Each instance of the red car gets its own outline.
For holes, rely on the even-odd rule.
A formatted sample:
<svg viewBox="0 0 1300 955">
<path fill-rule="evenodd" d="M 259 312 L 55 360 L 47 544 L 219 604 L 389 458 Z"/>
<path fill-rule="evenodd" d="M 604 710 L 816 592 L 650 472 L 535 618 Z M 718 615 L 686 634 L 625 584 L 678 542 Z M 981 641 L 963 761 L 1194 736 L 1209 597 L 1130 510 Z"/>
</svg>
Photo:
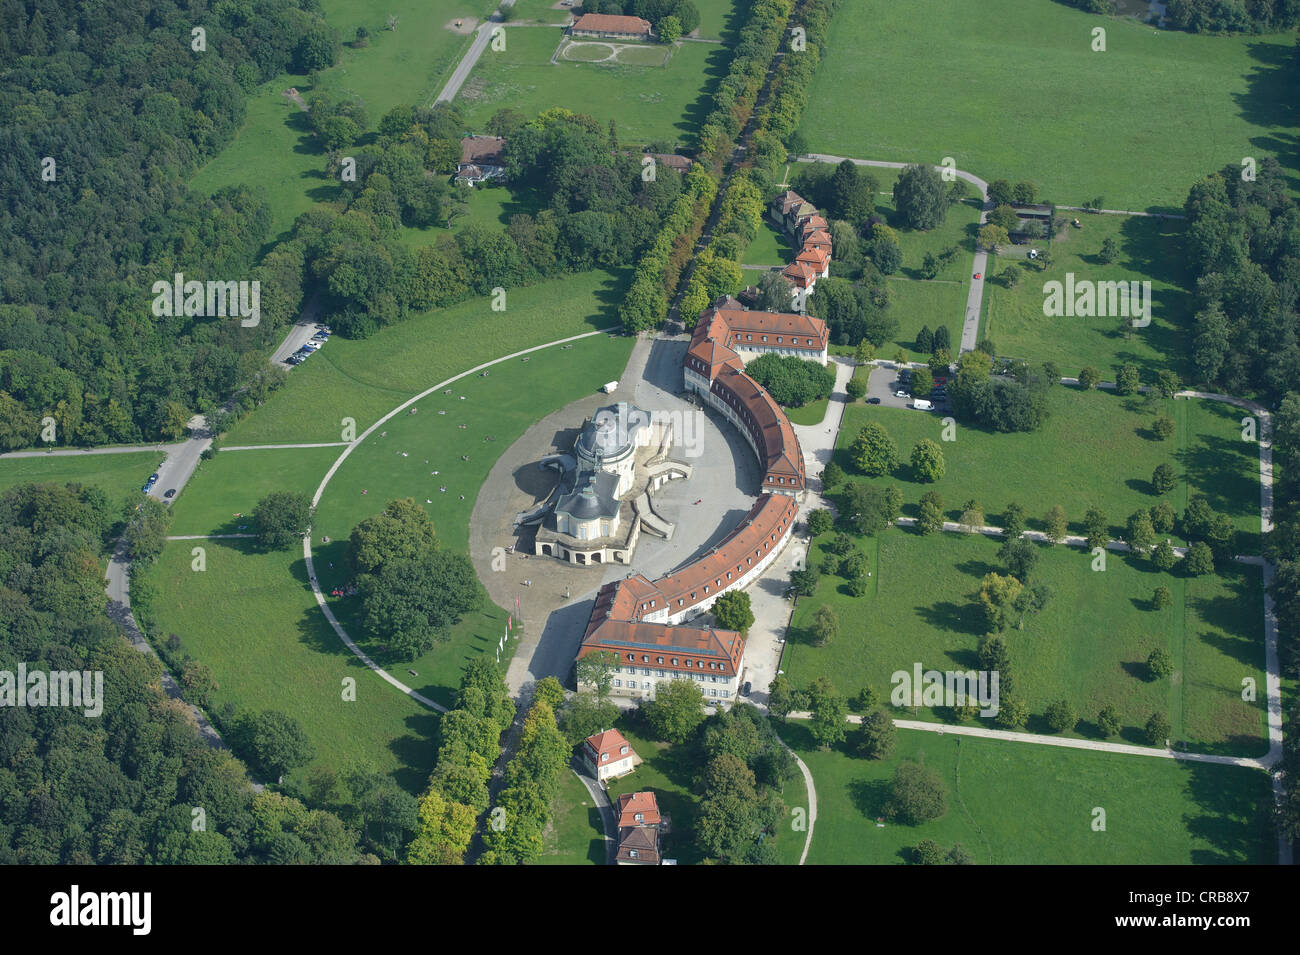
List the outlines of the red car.
<svg viewBox="0 0 1300 955">
<path fill-rule="evenodd" d="M 974 279 L 978 280 L 982 278 L 982 273 L 975 273 L 974 275 Z"/>
</svg>

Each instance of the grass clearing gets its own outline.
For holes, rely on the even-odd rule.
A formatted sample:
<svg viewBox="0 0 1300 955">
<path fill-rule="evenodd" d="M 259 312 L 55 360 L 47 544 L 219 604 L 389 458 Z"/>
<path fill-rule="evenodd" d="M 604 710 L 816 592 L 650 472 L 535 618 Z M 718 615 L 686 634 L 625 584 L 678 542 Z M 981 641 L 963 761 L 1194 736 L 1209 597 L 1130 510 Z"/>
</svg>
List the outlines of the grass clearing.
<svg viewBox="0 0 1300 955">
<path fill-rule="evenodd" d="M 243 183 L 259 191 L 272 207 L 271 240 L 285 236 L 295 218 L 316 203 L 336 200 L 339 189 L 325 174 L 327 156 L 310 131 L 305 114 L 282 93 L 295 86 L 309 105 L 313 96 L 324 93 L 338 98 L 359 97 L 365 104 L 373 127 L 390 108 L 401 103 L 428 105 L 473 39 L 445 28 L 455 18 L 485 17 L 495 4 L 463 0 L 434 0 L 430 4 L 409 0 L 393 0 L 380 11 L 364 0 L 324 0 L 322 6 L 328 20 L 346 42 L 352 40 L 359 25 L 370 30 L 368 46 L 358 48 L 346 43 L 337 65 L 319 74 L 319 85 L 313 88 L 308 77 L 284 74 L 260 86 L 249 97 L 246 121 L 234 140 L 195 174 L 189 186 L 197 192 L 211 194 L 224 187 Z M 385 29 L 389 14 L 397 18 L 396 30 Z"/>
<path fill-rule="evenodd" d="M 592 115 L 603 125 L 615 119 L 620 143 L 626 147 L 658 140 L 685 141 L 694 133 L 705 111 L 706 97 L 725 73 L 729 51 L 721 45 L 686 42 L 677 47 L 663 66 L 630 65 L 621 53 L 619 62 L 586 63 L 563 60 L 553 64 L 550 60 L 562 38 L 559 30 L 533 28 L 507 31 L 507 48 L 501 52 L 486 51 L 458 96 L 455 104 L 462 109 L 470 128 L 481 128 L 497 109 L 512 106 L 530 116 L 556 106 Z M 648 51 L 633 51 L 625 56 L 645 56 Z M 661 57 L 663 48 L 652 48 Z"/>
<path fill-rule="evenodd" d="M 228 444 L 340 441 L 343 417 L 354 418 L 358 434 L 377 418 L 420 391 L 476 365 L 508 353 L 574 335 L 619 325 L 616 310 L 629 280 L 629 272 L 594 271 L 509 290 L 507 312 L 492 312 L 490 299 L 482 296 L 446 309 L 425 312 L 358 342 L 335 336 L 310 359 L 293 370 L 281 390 L 230 431 L 224 441 Z"/>
<path fill-rule="evenodd" d="M 580 779 L 571 771 L 566 770 L 562 776 L 559 795 L 554 803 L 551 827 L 545 835 L 545 848 L 537 863 L 543 865 L 604 865 L 606 858 L 603 824 L 600 811 Z"/>
<path fill-rule="evenodd" d="M 1121 741 L 1142 745 L 1140 730 L 1153 711 L 1169 714 L 1175 738 L 1191 749 L 1257 757 L 1266 750 L 1264 702 L 1245 703 L 1240 698 L 1241 680 L 1248 675 L 1263 685 L 1261 580 L 1256 568 L 1232 565 L 1216 577 L 1192 579 L 1156 571 L 1148 561 L 1109 554 L 1104 573 L 1091 570 L 1091 557 L 1078 548 L 1040 546 L 1033 579 L 1052 588 L 1047 608 L 1006 633 L 1018 695 L 1028 703 L 1032 715 L 1028 732 L 1049 733 L 1041 714 L 1053 700 L 1067 699 L 1081 719 L 1076 736 L 1099 739 L 1094 720 L 1103 706 L 1115 705 L 1122 725 Z M 996 556 L 999 540 L 948 533 L 925 536 L 897 528 L 859 542 L 869 559 L 874 589 L 861 599 L 848 595 L 839 576 L 823 576 L 815 596 L 798 602 L 782 666 L 800 686 L 823 674 L 849 696 L 868 685 L 887 696 L 893 672 L 911 672 L 915 663 L 937 671 L 979 669 L 977 648 L 985 627 L 974 596 L 985 573 L 1004 572 Z M 826 647 L 814 646 L 808 629 L 819 605 L 828 603 L 839 615 L 842 633 Z M 1147 682 L 1145 660 L 1157 646 L 1169 649 L 1179 669 L 1173 679 Z M 1153 611 L 1150 598 L 1156 585 L 1169 586 L 1175 602 L 1167 611 Z M 914 718 L 947 718 L 947 710 L 920 707 Z M 809 555 L 810 566 L 820 566 L 823 550 L 816 544 Z"/>
<path fill-rule="evenodd" d="M 948 520 L 958 520 L 962 503 L 972 498 L 983 504 L 988 524 L 999 524 L 1004 508 L 1014 501 L 1026 509 L 1029 528 L 1042 530 L 1044 516 L 1053 505 L 1063 505 L 1073 533 L 1082 533 L 1082 517 L 1090 506 L 1098 506 L 1108 516 L 1113 537 L 1122 537 L 1127 516 L 1158 501 L 1149 483 L 1155 466 L 1170 462 L 1180 473 L 1180 484 L 1165 497 L 1181 515 L 1186 503 L 1189 474 L 1198 487 L 1215 486 L 1231 477 L 1210 500 L 1246 522 L 1251 511 L 1258 517 L 1258 484 L 1249 490 L 1243 457 L 1216 458 L 1213 452 L 1241 431 L 1231 432 L 1231 419 L 1198 411 L 1169 440 L 1159 441 L 1149 432 L 1156 411 L 1145 411 L 1142 398 L 1123 398 L 1112 392 L 1057 385 L 1049 393 L 1050 418 L 1038 431 L 1001 434 L 958 425 L 953 441 L 943 441 L 942 416 L 855 402 L 847 407 L 834 458 L 854 480 L 861 478 L 848 453 L 860 429 L 870 421 L 881 423 L 894 439 L 904 464 L 890 477 L 864 479 L 874 481 L 898 481 L 905 499 L 903 514 L 915 517 L 918 500 L 929 489 L 943 497 Z M 938 481 L 928 485 L 914 478 L 908 459 L 915 444 L 925 437 L 940 442 L 947 470 Z M 1157 399 L 1157 408 L 1180 419 L 1191 405 L 1190 401 Z M 1245 552 L 1259 553 L 1244 539 Z M 1009 469 L 1017 479 L 1008 481 Z"/>
<path fill-rule="evenodd" d="M 1076 205 L 1101 194 L 1109 208 L 1142 210 L 1181 206 L 1190 186 L 1212 169 L 1273 153 L 1296 174 L 1291 104 L 1293 35 L 1219 37 L 1157 30 L 1131 21 L 1090 15 L 1058 3 L 996 0 L 974 5 L 953 0 L 920 0 L 904 5 L 868 0 L 839 9 L 809 95 L 810 104 L 869 99 L 871 109 L 807 109 L 801 130 L 814 151 L 860 158 L 937 163 L 945 156 L 985 179 L 1034 180 L 1047 200 Z M 1107 51 L 1093 53 L 1091 29 L 1100 24 L 1107 30 Z"/>
<path fill-rule="evenodd" d="M 1277 860 L 1269 813 L 1272 804 L 1267 775 L 1255 770 L 1059 748 L 900 730 L 894 758 L 873 762 L 850 756 L 844 748 L 818 750 L 805 726 L 795 721 L 780 729 L 811 769 L 818 793 L 819 811 L 808 863 L 821 865 L 902 864 L 910 859 L 910 849 L 923 839 L 934 839 L 946 849 L 959 841 L 972 853 L 977 864 L 1147 865 L 1154 864 L 1268 864 Z M 889 795 L 891 775 L 902 758 L 922 762 L 940 775 L 946 785 L 948 810 L 941 818 L 915 827 L 889 822 L 876 827 Z M 1106 809 L 1106 831 L 1094 832 L 1091 824 L 1095 806 Z"/>
<path fill-rule="evenodd" d="M 46 456 L 23 458 L 0 458 L 0 492 L 20 484 L 35 482 L 63 484 L 78 483 L 102 488 L 115 504 L 129 497 L 142 495 L 140 489 L 151 474 L 158 469 L 164 458 L 164 453 L 148 451 L 109 454 L 63 455 L 51 454 Z"/>
<path fill-rule="evenodd" d="M 1081 228 L 1067 227 L 1052 245 L 1053 265 L 1043 273 L 1034 267 L 1022 271 L 1015 287 L 1005 288 L 1000 277 L 1011 264 L 1023 261 L 1024 247 L 1012 247 L 1016 257 L 1000 256 L 990 265 L 980 337 L 992 338 L 1001 356 L 1057 362 L 1071 376 L 1087 365 L 1097 367 L 1106 378 L 1114 379 L 1113 369 L 1124 363 L 1136 364 L 1149 382 L 1160 369 L 1171 369 L 1185 378 L 1195 377 L 1188 345 L 1195 302 L 1190 292 L 1191 278 L 1183 266 L 1182 223 L 1151 218 L 1103 215 L 1079 216 Z M 1045 284 L 1051 280 L 1066 284 L 1068 272 L 1078 281 L 1151 281 L 1151 324 L 1134 329 L 1119 317 L 1044 316 Z M 1111 265 L 1104 264 L 1098 254 L 1107 238 L 1114 238 L 1120 246 L 1120 258 Z"/>
<path fill-rule="evenodd" d="M 347 583 L 346 556 L 348 538 L 355 524 L 380 511 L 388 500 L 410 496 L 427 509 L 443 545 L 462 553 L 468 549 L 468 522 L 481 485 L 495 462 L 536 419 L 594 391 L 611 377 L 610 368 L 622 370 L 632 350 L 632 338 L 597 336 L 576 342 L 568 349 L 557 347 L 534 354 L 527 365 L 517 362 L 495 367 L 487 378 L 472 376 L 455 384 L 452 395 L 433 394 L 416 405 L 417 415 L 399 415 L 355 449 L 330 481 L 313 520 L 314 554 L 320 586 L 327 593 Z M 465 661 L 481 653 L 492 653 L 506 629 L 506 611 L 489 604 L 454 627 L 449 639 L 411 663 L 381 650 L 381 642 L 362 631 L 358 598 L 330 598 L 333 609 L 352 637 L 397 678 L 444 704 L 449 703 Z M 518 643 L 512 638 L 506 650 L 511 654 Z M 226 452 L 230 454 L 260 454 L 269 452 Z M 331 543 L 319 543 L 327 535 Z"/>
<path fill-rule="evenodd" d="M 327 765 L 340 772 L 357 763 L 391 775 L 412 794 L 424 791 L 433 763 L 437 715 L 384 683 L 349 652 L 329 626 L 308 590 L 305 565 L 299 549 L 262 554 L 251 540 L 208 541 L 205 572 L 192 571 L 191 542 L 168 543 L 157 564 L 147 570 L 147 579 L 155 590 L 149 620 L 150 637 L 157 643 L 173 632 L 180 637 L 184 651 L 210 667 L 220 688 L 214 695 L 213 711 L 230 702 L 242 710 L 278 709 L 298 719 L 317 751 L 313 765 Z M 342 681 L 348 677 L 356 679 L 356 702 L 342 700 Z M 305 777 L 306 767 L 290 775 Z"/>
<path fill-rule="evenodd" d="M 262 498 L 275 491 L 295 491 L 311 495 L 333 461 L 343 449 L 338 447 L 219 452 L 213 459 L 202 462 L 173 505 L 172 535 L 252 533 L 256 531 L 252 518 L 252 510 Z"/>
</svg>

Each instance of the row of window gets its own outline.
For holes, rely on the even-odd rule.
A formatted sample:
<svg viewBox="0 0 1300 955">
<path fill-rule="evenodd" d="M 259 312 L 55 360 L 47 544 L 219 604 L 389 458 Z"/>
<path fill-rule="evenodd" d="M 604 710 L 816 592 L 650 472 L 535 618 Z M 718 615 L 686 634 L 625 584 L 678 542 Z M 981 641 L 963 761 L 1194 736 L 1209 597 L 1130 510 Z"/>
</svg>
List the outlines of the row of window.
<svg viewBox="0 0 1300 955">
<path fill-rule="evenodd" d="M 700 682 L 724 682 L 728 680 L 728 676 L 707 676 L 702 673 L 693 674 L 673 673 L 660 669 L 653 672 L 659 678 L 693 678 Z M 651 669 L 643 668 L 640 672 L 642 676 L 650 677 L 652 673 Z M 631 675 L 636 675 L 637 668 L 625 668 L 624 672 Z M 720 663 L 716 669 L 721 670 L 725 669 Z M 629 681 L 629 686 L 634 686 L 635 682 Z M 710 663 L 710 667 L 715 666 Z M 618 685 L 617 680 L 614 685 Z M 647 686 L 652 685 L 647 682 Z"/>
<path fill-rule="evenodd" d="M 684 665 L 689 668 L 697 664 L 700 669 L 706 669 L 706 661 L 698 660 L 694 665 L 691 659 L 686 659 Z M 707 663 L 707 669 L 725 670 L 723 664 L 711 661 Z M 624 667 L 624 672 L 635 675 L 637 668 L 633 666 Z M 680 659 L 674 656 L 671 660 L 671 666 L 678 667 Z M 657 656 L 656 662 L 662 666 L 665 662 L 665 656 Z M 627 660 L 634 663 L 636 655 L 632 653 L 627 653 Z M 650 663 L 649 656 L 642 654 L 642 663 Z M 649 675 L 649 668 L 642 670 L 643 675 Z M 664 675 L 661 670 L 660 675 Z"/>
<path fill-rule="evenodd" d="M 730 698 L 730 690 L 724 689 L 710 688 L 706 694 L 712 697 Z M 630 680 L 626 682 L 626 688 L 631 689 L 639 689 L 638 681 Z M 624 683 L 616 678 L 613 682 L 613 686 L 617 688 L 624 688 Z M 654 684 L 648 681 L 644 683 L 644 689 L 652 689 Z"/>
</svg>

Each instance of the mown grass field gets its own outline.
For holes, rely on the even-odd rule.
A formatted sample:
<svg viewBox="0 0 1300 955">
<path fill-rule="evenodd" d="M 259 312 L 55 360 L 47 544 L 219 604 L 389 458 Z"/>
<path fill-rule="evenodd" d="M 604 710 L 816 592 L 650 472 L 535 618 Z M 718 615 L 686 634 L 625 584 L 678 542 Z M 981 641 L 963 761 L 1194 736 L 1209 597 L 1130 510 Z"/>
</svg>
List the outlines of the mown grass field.
<svg viewBox="0 0 1300 955">
<path fill-rule="evenodd" d="M 633 146 L 660 140 L 688 142 L 706 110 L 706 96 L 725 73 L 729 51 L 722 44 L 681 43 L 664 66 L 635 66 L 612 63 L 584 63 L 562 59 L 553 65 L 550 61 L 563 34 L 558 28 L 507 28 L 505 51 L 486 50 L 455 101 L 471 127 L 481 128 L 496 110 L 510 106 L 530 116 L 556 106 L 592 115 L 603 124 L 615 119 L 620 145 Z"/>
<path fill-rule="evenodd" d="M 157 564 L 147 570 L 148 583 L 156 590 L 147 625 L 156 644 L 177 633 L 185 651 L 210 668 L 220 688 L 214 695 L 213 712 L 230 702 L 242 710 L 280 710 L 300 721 L 316 752 L 315 764 L 343 771 L 355 764 L 390 773 L 410 793 L 423 792 L 435 758 L 436 714 L 395 690 L 360 663 L 331 630 L 308 589 L 305 565 L 299 548 L 263 554 L 251 540 L 169 542 Z M 204 546 L 207 568 L 200 573 L 192 569 L 192 547 Z M 356 701 L 343 701 L 343 679 L 356 681 Z M 294 772 L 303 776 L 309 767 Z"/>
<path fill-rule="evenodd" d="M 604 865 L 606 858 L 603 825 L 600 812 L 582 782 L 572 771 L 566 770 L 562 776 L 560 793 L 554 803 L 551 827 L 545 835 L 545 848 L 537 864 L 546 865 Z"/>
<path fill-rule="evenodd" d="M 598 336 L 576 342 L 570 350 L 557 347 L 534 354 L 528 364 L 515 362 L 496 367 L 486 379 L 475 375 L 455 383 L 452 395 L 434 394 L 416 405 L 417 415 L 400 414 L 356 448 L 335 474 L 322 497 L 313 522 L 313 553 L 321 588 L 327 593 L 348 582 L 346 559 L 348 537 L 356 523 L 382 510 L 388 500 L 411 496 L 429 512 L 442 544 L 460 553 L 467 551 L 469 518 L 480 487 L 497 458 L 538 418 L 594 391 L 611 377 L 610 368 L 622 370 L 632 350 L 632 338 Z M 444 703 L 449 703 L 465 661 L 480 653 L 493 653 L 506 628 L 506 611 L 485 602 L 483 612 L 469 615 L 453 629 L 449 639 L 410 663 L 382 651 L 382 642 L 362 630 L 357 598 L 330 598 L 334 611 L 353 638 L 403 682 Z M 518 642 L 512 639 L 506 648 L 510 655 Z M 227 452 L 231 454 L 259 454 L 268 452 Z M 320 478 L 308 490 L 313 494 Z"/>
<path fill-rule="evenodd" d="M 960 347 L 964 311 L 967 297 L 967 285 L 950 279 L 933 281 L 911 280 L 900 276 L 887 280 L 891 296 L 889 312 L 899 322 L 893 339 L 877 350 L 878 357 L 893 359 L 900 350 L 912 361 L 927 361 L 930 355 L 916 349 L 916 338 L 922 327 L 928 327 L 932 332 L 945 325 L 949 331 L 951 345 L 950 350 L 955 353 Z M 969 257 L 962 256 L 969 265 Z"/>
<path fill-rule="evenodd" d="M 1190 488 L 1206 493 L 1215 509 L 1229 513 L 1243 533 L 1237 543 L 1238 553 L 1259 554 L 1258 445 L 1241 441 L 1241 413 L 1230 406 L 1196 400 L 1157 400 L 1156 408 L 1174 417 L 1178 430 L 1168 439 L 1160 442 L 1150 431 L 1156 412 L 1144 410 L 1144 399 L 1122 397 L 1112 392 L 1057 384 L 1049 394 L 1050 417 L 1037 432 L 1000 434 L 955 424 L 954 441 L 942 441 L 944 426 L 941 416 L 856 402 L 848 406 L 837 440 L 835 459 L 853 479 L 899 483 L 904 495 L 904 515 L 917 516 L 915 506 L 925 492 L 933 489 L 943 498 L 948 519 L 958 520 L 962 504 L 973 498 L 984 506 L 987 522 L 999 526 L 1004 508 L 1014 501 L 1027 510 L 1029 528 L 1042 530 L 1045 513 L 1057 503 L 1064 507 L 1072 533 L 1081 533 L 1084 514 L 1094 504 L 1106 514 L 1114 537 L 1122 537 L 1127 516 L 1158 501 L 1149 482 L 1153 471 L 1161 463 L 1173 464 L 1181 481 L 1165 498 L 1181 516 Z M 850 449 L 860 429 L 870 421 L 883 425 L 897 444 L 902 464 L 889 478 L 863 478 L 851 462 Z M 918 481 L 908 461 L 913 447 L 925 437 L 940 443 L 945 461 L 945 475 L 931 485 Z"/>
<path fill-rule="evenodd" d="M 1152 218 L 1079 214 L 1080 228 L 1068 227 L 1051 245 L 1053 264 L 1048 270 L 1022 269 L 1016 286 L 1007 288 L 1000 277 L 1011 262 L 1023 260 L 1023 247 L 1012 247 L 1018 257 L 1001 256 L 990 262 L 980 337 L 994 340 L 999 355 L 1058 363 L 1067 375 L 1076 375 L 1081 367 L 1092 365 L 1113 380 L 1113 369 L 1128 362 L 1137 365 L 1148 379 L 1164 367 L 1190 380 L 1195 374 L 1190 362 L 1190 328 L 1195 305 L 1183 259 L 1183 223 Z M 1053 280 L 1065 284 L 1067 273 L 1073 273 L 1075 281 L 1151 281 L 1151 325 L 1121 328 L 1122 317 L 1045 316 L 1045 284 Z M 1098 255 L 1107 237 L 1119 242 L 1120 257 L 1108 266 Z"/>
<path fill-rule="evenodd" d="M 1231 564 L 1216 576 L 1188 579 L 1177 568 L 1169 574 L 1157 572 L 1147 560 L 1108 554 L 1105 572 L 1093 571 L 1089 554 L 1066 546 L 1041 547 L 1032 579 L 1047 584 L 1053 593 L 1045 609 L 1006 633 L 1017 694 L 1032 712 L 1028 732 L 1050 732 L 1042 716 L 1050 702 L 1066 699 L 1081 719 L 1075 735 L 1098 738 L 1095 721 L 1103 706 L 1115 705 L 1123 728 L 1121 740 L 1142 745 L 1140 730 L 1152 712 L 1165 712 L 1173 726 L 1173 738 L 1196 750 L 1255 756 L 1265 751 L 1263 699 L 1247 704 L 1239 696 L 1244 676 L 1264 685 L 1262 585 L 1257 568 Z M 921 536 L 910 530 L 892 529 L 861 543 L 870 560 L 873 590 L 860 599 L 849 595 L 840 576 L 823 576 L 815 596 L 799 600 L 782 666 L 799 686 L 825 674 L 846 695 L 868 686 L 887 696 L 893 672 L 911 672 L 915 663 L 938 671 L 979 669 L 977 648 L 985 627 L 975 596 L 985 573 L 1004 572 L 996 556 L 1000 540 L 949 533 Z M 809 630 L 816 608 L 830 604 L 840 618 L 841 634 L 825 647 L 814 646 Z M 1144 661 L 1157 646 L 1170 650 L 1177 670 L 1172 678 L 1148 682 Z M 1170 587 L 1172 607 L 1156 612 L 1150 602 L 1158 585 Z M 947 718 L 947 710 L 919 708 L 916 718 Z M 809 566 L 820 566 L 824 551 L 815 544 Z"/>
<path fill-rule="evenodd" d="M 780 729 L 811 769 L 820 804 L 808 864 L 905 864 L 921 839 L 934 839 L 946 849 L 959 842 L 973 854 L 976 864 L 1131 865 L 1170 864 L 1275 864 L 1276 846 L 1269 819 L 1270 795 L 1267 774 L 1254 770 L 1025 744 L 900 730 L 894 757 L 873 762 L 851 756 L 845 746 L 820 751 L 805 726 L 793 721 Z M 923 763 L 943 778 L 948 810 L 938 819 L 915 827 L 889 821 L 877 827 L 890 793 L 893 771 L 903 758 Z M 1093 830 L 1096 808 L 1105 810 L 1105 831 Z"/>
<path fill-rule="evenodd" d="M 619 326 L 616 310 L 628 282 L 628 273 L 594 271 L 508 291 L 506 312 L 492 312 L 490 297 L 475 298 L 450 308 L 423 313 L 358 342 L 336 336 L 311 359 L 291 371 L 287 385 L 226 435 L 226 444 L 341 441 L 343 417 L 355 419 L 357 435 L 381 415 L 426 388 L 478 364 L 509 353 L 566 337 Z"/>
<path fill-rule="evenodd" d="M 0 492 L 21 483 L 50 482 L 61 484 L 73 482 L 102 488 L 115 505 L 132 495 L 141 496 L 140 488 L 161 463 L 165 455 L 153 451 L 116 454 L 53 455 L 29 458 L 0 458 Z"/>
<path fill-rule="evenodd" d="M 338 447 L 219 452 L 213 459 L 202 462 L 173 505 L 173 517 L 170 532 L 173 536 L 248 533 L 256 532 L 251 512 L 263 497 L 275 491 L 293 491 L 311 494 L 331 464 L 343 449 Z"/>
<path fill-rule="evenodd" d="M 922 0 L 904 5 L 868 0 L 839 7 L 808 102 L 863 101 L 864 109 L 807 109 L 801 130 L 813 151 L 861 158 L 938 163 L 945 157 L 985 179 L 1034 180 L 1047 200 L 1074 205 L 1100 195 L 1108 208 L 1144 210 L 1181 206 L 1191 184 L 1213 169 L 1274 153 L 1295 173 L 1290 64 L 1294 42 L 1290 35 L 1222 37 L 1163 31 L 1129 21 L 1089 15 L 1058 3 L 997 0 L 974 5 L 953 0 Z M 1098 25 L 1106 30 L 1106 52 L 1093 52 L 1091 30 Z"/>
</svg>

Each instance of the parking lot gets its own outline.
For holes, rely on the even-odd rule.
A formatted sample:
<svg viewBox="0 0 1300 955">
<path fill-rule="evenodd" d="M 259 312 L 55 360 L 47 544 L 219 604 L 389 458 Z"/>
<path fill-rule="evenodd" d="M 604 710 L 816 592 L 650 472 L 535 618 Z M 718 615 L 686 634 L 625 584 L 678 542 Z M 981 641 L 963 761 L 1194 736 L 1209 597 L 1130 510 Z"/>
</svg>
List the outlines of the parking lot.
<svg viewBox="0 0 1300 955">
<path fill-rule="evenodd" d="M 901 369 L 890 364 L 881 364 L 873 368 L 868 379 L 868 389 L 864 400 L 870 403 L 888 407 L 911 408 L 913 400 L 910 394 L 910 384 L 904 380 Z M 945 397 L 941 399 L 929 398 L 934 406 L 934 411 L 946 413 L 949 409 L 948 399 Z M 908 393 L 901 397 L 896 393 L 900 391 Z"/>
</svg>

